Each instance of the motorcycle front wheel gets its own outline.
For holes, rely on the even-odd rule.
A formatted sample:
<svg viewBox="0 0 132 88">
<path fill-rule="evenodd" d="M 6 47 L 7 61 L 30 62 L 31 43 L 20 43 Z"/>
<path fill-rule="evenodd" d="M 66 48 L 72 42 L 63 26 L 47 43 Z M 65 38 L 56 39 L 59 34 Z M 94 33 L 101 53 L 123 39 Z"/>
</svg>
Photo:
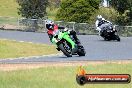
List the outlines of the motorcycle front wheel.
<svg viewBox="0 0 132 88">
<path fill-rule="evenodd" d="M 67 49 L 65 45 L 66 44 L 59 44 L 58 47 L 64 54 L 65 55 L 68 57 L 72 57 L 72 51 L 68 50 Z"/>
<path fill-rule="evenodd" d="M 117 35 L 115 35 L 115 40 L 120 41 L 120 37 Z"/>
</svg>

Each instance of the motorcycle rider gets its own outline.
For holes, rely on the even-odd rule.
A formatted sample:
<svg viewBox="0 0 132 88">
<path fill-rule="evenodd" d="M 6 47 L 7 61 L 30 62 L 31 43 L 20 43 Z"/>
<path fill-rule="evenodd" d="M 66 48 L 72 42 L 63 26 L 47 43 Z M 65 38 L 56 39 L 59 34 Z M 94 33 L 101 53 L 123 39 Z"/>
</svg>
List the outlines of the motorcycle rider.
<svg viewBox="0 0 132 88">
<path fill-rule="evenodd" d="M 103 27 L 107 26 L 109 24 L 105 24 L 108 23 L 112 24 L 110 21 L 106 20 L 100 15 L 97 16 L 96 24 L 95 22 L 96 29 L 99 33 L 100 36 L 103 30 Z"/>
<path fill-rule="evenodd" d="M 64 31 L 68 31 L 69 33 L 69 35 L 73 35 L 74 40 L 75 38 L 75 42 L 77 45 L 81 45 L 80 41 L 79 40 L 76 35 L 76 32 L 73 30 L 68 30 L 68 29 L 64 27 L 59 27 L 56 23 L 55 25 L 54 21 L 50 20 L 46 20 L 46 27 L 48 31 L 47 32 L 47 33 L 49 37 L 51 42 L 52 42 L 52 38 L 55 36 L 53 36 L 55 31 L 57 31 L 59 29 L 64 29 Z M 77 51 L 77 47 L 76 45 L 74 50 L 73 48 L 72 51 L 73 53 Z M 58 49 L 57 48 L 57 50 L 58 50 Z"/>
</svg>

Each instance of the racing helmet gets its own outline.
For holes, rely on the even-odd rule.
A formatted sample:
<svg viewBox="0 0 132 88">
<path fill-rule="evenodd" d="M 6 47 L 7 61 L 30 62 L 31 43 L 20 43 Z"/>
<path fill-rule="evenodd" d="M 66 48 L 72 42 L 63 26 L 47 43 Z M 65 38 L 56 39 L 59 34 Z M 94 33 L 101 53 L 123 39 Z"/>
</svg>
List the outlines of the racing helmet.
<svg viewBox="0 0 132 88">
<path fill-rule="evenodd" d="M 54 28 L 54 21 L 48 19 L 48 20 L 45 21 L 46 27 L 48 30 L 53 30 Z"/>
<path fill-rule="evenodd" d="M 103 17 L 100 15 L 98 15 L 97 18 L 97 20 L 102 21 Z"/>
</svg>

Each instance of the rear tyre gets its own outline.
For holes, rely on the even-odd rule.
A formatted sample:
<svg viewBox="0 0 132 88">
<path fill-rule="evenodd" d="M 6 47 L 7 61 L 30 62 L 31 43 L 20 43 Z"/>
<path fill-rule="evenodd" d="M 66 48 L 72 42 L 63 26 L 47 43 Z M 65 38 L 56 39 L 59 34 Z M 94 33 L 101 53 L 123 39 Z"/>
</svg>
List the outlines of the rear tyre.
<svg viewBox="0 0 132 88">
<path fill-rule="evenodd" d="M 85 56 L 85 51 L 81 51 L 83 52 L 78 52 L 78 55 L 81 56 Z"/>
<path fill-rule="evenodd" d="M 85 56 L 86 52 L 83 46 L 80 46 L 77 53 L 79 56 Z"/>
<path fill-rule="evenodd" d="M 65 55 L 68 57 L 72 57 L 72 50 L 71 52 L 67 51 L 67 49 L 63 47 L 66 47 L 62 44 L 59 44 L 58 47 L 64 54 Z"/>
</svg>

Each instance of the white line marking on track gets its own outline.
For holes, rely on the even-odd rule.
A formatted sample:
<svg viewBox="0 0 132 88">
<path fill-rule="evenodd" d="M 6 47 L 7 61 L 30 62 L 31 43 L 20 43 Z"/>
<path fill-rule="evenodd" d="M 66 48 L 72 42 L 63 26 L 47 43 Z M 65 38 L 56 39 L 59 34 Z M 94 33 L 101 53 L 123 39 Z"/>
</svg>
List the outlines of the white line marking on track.
<svg viewBox="0 0 132 88">
<path fill-rule="evenodd" d="M 59 54 L 54 54 L 46 55 L 36 56 L 32 56 L 24 57 L 12 58 L 0 59 L 0 61 L 9 60 L 22 59 L 28 59 L 35 58 L 48 57 L 58 56 L 62 56 L 64 54 L 62 53 L 57 53 Z"/>
</svg>

